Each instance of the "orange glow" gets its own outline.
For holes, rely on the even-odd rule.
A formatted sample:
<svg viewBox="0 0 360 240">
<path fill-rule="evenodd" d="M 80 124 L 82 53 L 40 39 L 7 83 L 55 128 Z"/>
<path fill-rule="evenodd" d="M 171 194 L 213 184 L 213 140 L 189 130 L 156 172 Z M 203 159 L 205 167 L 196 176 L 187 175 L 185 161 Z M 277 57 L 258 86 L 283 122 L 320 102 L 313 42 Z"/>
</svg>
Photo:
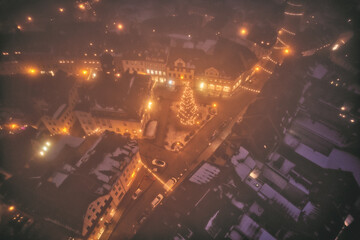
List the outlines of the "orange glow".
<svg viewBox="0 0 360 240">
<path fill-rule="evenodd" d="M 33 17 L 28 16 L 27 19 L 30 23 L 33 19 L 31 18 Z"/>
<path fill-rule="evenodd" d="M 13 206 L 9 206 L 8 210 L 11 211 L 15 210 L 15 207 Z"/>
<path fill-rule="evenodd" d="M 82 70 L 82 74 L 85 75 L 89 74 L 88 73 L 88 71 L 86 70 Z"/>
<path fill-rule="evenodd" d="M 180 76 L 180 79 L 184 79 L 184 76 Z"/>
<path fill-rule="evenodd" d="M 290 52 L 290 51 L 287 47 L 284 51 L 285 54 L 289 54 Z"/>
<path fill-rule="evenodd" d="M 123 29 L 123 25 L 122 24 L 118 24 L 117 27 L 120 31 L 121 30 Z"/>
<path fill-rule="evenodd" d="M 214 102 L 212 106 L 214 107 L 217 107 L 217 104 L 215 103 Z"/>
<path fill-rule="evenodd" d="M 277 32 L 280 34 L 282 34 L 282 31 L 280 30 Z"/>
<path fill-rule="evenodd" d="M 34 68 L 29 68 L 28 71 L 28 73 L 33 75 L 37 73 L 37 70 Z"/>
<path fill-rule="evenodd" d="M 257 65 L 255 68 L 256 71 L 259 71 L 260 69 L 259 65 L 258 67 Z"/>
<path fill-rule="evenodd" d="M 241 36 L 242 35 L 246 35 L 247 33 L 247 29 L 245 28 L 241 28 L 240 31 Z"/>
<path fill-rule="evenodd" d="M 22 27 L 19 25 L 17 25 L 17 29 L 22 30 Z"/>
<path fill-rule="evenodd" d="M 78 5 L 79 9 L 84 10 L 85 10 L 85 5 L 84 4 L 80 4 Z"/>
<path fill-rule="evenodd" d="M 16 124 L 14 123 L 10 125 L 10 128 L 13 129 L 17 129 L 19 126 Z"/>
<path fill-rule="evenodd" d="M 135 171 L 134 171 L 131 176 L 131 178 L 134 178 L 135 176 Z"/>
<path fill-rule="evenodd" d="M 59 12 L 62 12 L 60 13 L 64 12 L 64 8 L 59 8 Z"/>
<path fill-rule="evenodd" d="M 65 127 L 63 128 L 62 129 L 63 134 L 64 133 L 68 133 L 68 129 Z"/>
</svg>

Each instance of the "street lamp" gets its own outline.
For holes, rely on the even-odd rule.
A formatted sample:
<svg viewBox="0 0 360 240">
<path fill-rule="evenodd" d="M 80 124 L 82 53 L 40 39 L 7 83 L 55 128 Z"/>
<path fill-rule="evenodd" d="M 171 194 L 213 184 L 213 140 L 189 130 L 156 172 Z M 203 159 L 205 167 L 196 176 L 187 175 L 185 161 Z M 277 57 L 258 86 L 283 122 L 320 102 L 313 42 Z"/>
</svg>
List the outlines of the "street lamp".
<svg viewBox="0 0 360 240">
<path fill-rule="evenodd" d="M 289 48 L 285 48 L 287 49 L 284 49 L 284 54 L 288 55 L 290 53 L 290 49 Z"/>
<path fill-rule="evenodd" d="M 81 4 L 78 5 L 79 9 L 84 10 L 85 10 L 85 5 L 81 3 Z"/>
<path fill-rule="evenodd" d="M 243 36 L 247 35 L 248 32 L 246 28 L 241 28 L 240 30 L 240 34 Z"/>
<path fill-rule="evenodd" d="M 29 68 L 28 71 L 29 74 L 34 75 L 38 72 L 37 71 L 35 68 Z"/>
<path fill-rule="evenodd" d="M 352 223 L 354 219 L 352 215 L 350 214 L 349 213 L 344 221 L 343 225 L 340 231 L 336 237 L 335 240 L 338 240 L 340 236 L 346 227 L 347 227 Z"/>
</svg>

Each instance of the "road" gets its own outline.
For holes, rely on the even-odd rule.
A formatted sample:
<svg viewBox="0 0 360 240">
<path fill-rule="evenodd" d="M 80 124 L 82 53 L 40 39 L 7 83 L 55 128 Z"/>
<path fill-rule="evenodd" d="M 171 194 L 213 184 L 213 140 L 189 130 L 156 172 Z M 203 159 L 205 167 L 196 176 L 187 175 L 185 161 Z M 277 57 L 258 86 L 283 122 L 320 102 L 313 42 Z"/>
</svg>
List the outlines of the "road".
<svg viewBox="0 0 360 240">
<path fill-rule="evenodd" d="M 159 140 L 139 140 L 140 152 L 144 164 L 152 169 L 151 159 L 156 158 L 161 159 L 167 163 L 166 169 L 156 175 L 165 182 L 172 177 L 177 178 L 179 182 L 183 179 L 200 163 L 210 157 L 231 131 L 232 126 L 235 122 L 244 112 L 246 108 L 255 98 L 257 94 L 247 91 L 243 91 L 229 99 L 218 100 L 218 114 L 197 133 L 184 148 L 181 152 L 174 152 L 168 151 L 159 146 Z M 144 188 L 140 182 L 146 177 L 146 169 L 143 168 L 137 178 L 135 183 L 125 197 L 119 208 L 118 213 L 122 215 L 116 226 L 109 227 L 103 235 L 102 239 L 107 239 L 111 233 L 110 239 L 129 239 L 133 236 L 140 225 L 137 221 L 144 215 L 151 214 L 152 209 L 150 204 L 157 194 L 162 193 L 165 197 L 170 193 L 166 193 L 160 181 L 156 180 Z M 219 133 L 217 137 L 210 145 L 208 140 L 212 134 L 219 126 L 223 122 L 231 118 L 233 120 Z M 139 185 L 141 189 L 145 188 L 144 193 L 136 200 L 131 200 L 131 194 L 136 190 Z M 173 96 L 170 95 L 162 100 L 163 104 L 158 110 L 162 110 L 164 106 L 169 106 L 169 102 L 173 100 Z M 162 114 L 160 124 L 166 124 L 167 120 Z M 164 139 L 160 134 L 166 134 L 166 130 L 159 133 L 157 138 Z"/>
</svg>

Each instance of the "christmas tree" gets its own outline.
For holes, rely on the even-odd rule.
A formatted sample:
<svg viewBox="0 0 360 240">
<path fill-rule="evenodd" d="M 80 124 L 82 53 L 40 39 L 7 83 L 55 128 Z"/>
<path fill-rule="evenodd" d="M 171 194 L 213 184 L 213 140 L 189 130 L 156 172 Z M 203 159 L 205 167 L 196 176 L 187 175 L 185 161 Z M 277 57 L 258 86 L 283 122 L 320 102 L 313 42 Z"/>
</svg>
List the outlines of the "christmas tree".
<svg viewBox="0 0 360 240">
<path fill-rule="evenodd" d="M 195 102 L 194 98 L 193 91 L 189 85 L 189 83 L 186 83 L 186 85 L 180 101 L 180 104 L 177 116 L 179 119 L 181 124 L 185 125 L 190 126 L 194 125 L 198 116 L 198 109 Z"/>
</svg>

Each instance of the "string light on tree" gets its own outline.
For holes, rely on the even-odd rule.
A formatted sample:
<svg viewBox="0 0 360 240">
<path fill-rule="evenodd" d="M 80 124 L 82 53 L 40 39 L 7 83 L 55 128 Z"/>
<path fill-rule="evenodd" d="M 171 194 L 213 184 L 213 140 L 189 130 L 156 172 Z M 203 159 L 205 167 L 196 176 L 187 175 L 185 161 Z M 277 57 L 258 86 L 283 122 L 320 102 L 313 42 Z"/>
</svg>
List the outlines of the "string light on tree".
<svg viewBox="0 0 360 240">
<path fill-rule="evenodd" d="M 198 108 L 195 102 L 193 91 L 189 85 L 189 83 L 187 82 L 182 96 L 180 101 L 180 105 L 179 110 L 177 116 L 179 119 L 181 124 L 188 126 L 191 126 L 195 124 L 198 117 Z"/>
</svg>

